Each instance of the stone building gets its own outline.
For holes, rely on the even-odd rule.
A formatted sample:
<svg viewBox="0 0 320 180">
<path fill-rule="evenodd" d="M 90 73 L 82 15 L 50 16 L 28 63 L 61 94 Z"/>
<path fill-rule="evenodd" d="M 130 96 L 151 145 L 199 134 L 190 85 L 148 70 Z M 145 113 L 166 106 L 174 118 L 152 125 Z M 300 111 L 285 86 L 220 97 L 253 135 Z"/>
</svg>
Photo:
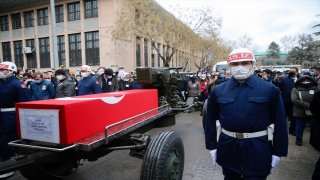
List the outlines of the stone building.
<svg viewBox="0 0 320 180">
<path fill-rule="evenodd" d="M 55 7 L 57 41 L 59 65 L 64 64 L 68 68 L 72 70 L 77 70 L 80 66 L 85 64 L 90 65 L 94 71 L 99 67 L 113 68 L 114 70 L 118 67 L 124 67 L 126 71 L 134 71 L 136 67 L 162 67 L 162 61 L 158 56 L 156 52 L 152 50 L 150 41 L 147 39 L 140 38 L 140 43 L 136 43 L 136 39 L 129 41 L 121 40 L 113 41 L 110 32 L 115 25 L 117 18 L 117 10 L 120 6 L 121 0 L 55 0 Z M 26 68 L 37 69 L 41 71 L 47 71 L 54 67 L 54 63 L 52 29 L 51 9 L 49 0 L 12 0 L 10 1 L 0 0 L 0 61 L 11 61 Z M 183 66 L 190 55 L 186 52 L 178 51 L 174 57 L 171 66 Z M 159 42 L 160 51 L 164 52 L 166 46 Z M 189 63 L 187 70 L 193 70 Z"/>
</svg>

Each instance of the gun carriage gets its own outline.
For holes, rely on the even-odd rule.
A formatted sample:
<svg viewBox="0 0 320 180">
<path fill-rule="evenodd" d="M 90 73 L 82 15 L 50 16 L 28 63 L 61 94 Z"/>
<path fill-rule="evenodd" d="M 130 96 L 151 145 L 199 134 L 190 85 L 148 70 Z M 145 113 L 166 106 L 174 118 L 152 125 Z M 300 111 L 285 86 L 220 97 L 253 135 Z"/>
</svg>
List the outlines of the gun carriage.
<svg viewBox="0 0 320 180">
<path fill-rule="evenodd" d="M 160 131 L 153 137 L 145 133 L 153 128 L 166 127 L 175 125 L 176 118 L 178 113 L 193 106 L 197 102 L 188 104 L 181 99 L 181 93 L 176 83 L 181 80 L 181 73 L 177 72 L 179 68 L 137 68 L 137 82 L 143 86 L 143 90 L 134 90 L 58 99 L 21 103 L 16 104 L 17 123 L 20 139 L 9 143 L 9 145 L 18 147 L 19 155 L 0 163 L 0 174 L 18 170 L 27 179 L 62 179 L 71 174 L 79 167 L 81 160 L 95 161 L 115 150 L 130 150 L 130 156 L 143 159 L 140 178 L 144 180 L 157 179 L 182 179 L 184 163 L 184 149 L 182 139 L 176 131 Z M 122 113 L 119 106 L 128 106 L 130 102 L 134 104 L 138 103 L 139 107 L 130 108 L 130 112 Z M 112 119 L 110 114 L 100 115 L 109 109 L 113 110 Z M 95 108 L 98 112 L 92 112 Z"/>
</svg>

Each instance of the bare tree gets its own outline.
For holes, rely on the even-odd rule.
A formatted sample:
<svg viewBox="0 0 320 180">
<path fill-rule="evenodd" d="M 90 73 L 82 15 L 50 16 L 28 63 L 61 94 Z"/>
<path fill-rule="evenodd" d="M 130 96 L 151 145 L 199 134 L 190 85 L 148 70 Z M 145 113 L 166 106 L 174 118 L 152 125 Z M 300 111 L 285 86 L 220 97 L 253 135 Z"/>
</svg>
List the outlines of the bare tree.
<svg viewBox="0 0 320 180">
<path fill-rule="evenodd" d="M 245 48 L 250 49 L 251 45 L 253 44 L 253 40 L 249 35 L 245 34 L 238 39 L 238 43 L 237 43 L 240 48 Z"/>
<path fill-rule="evenodd" d="M 282 44 L 285 52 L 287 53 L 293 49 L 291 48 L 294 48 L 296 46 L 297 42 L 297 37 L 295 36 L 285 36 L 281 38 L 280 41 Z"/>
<path fill-rule="evenodd" d="M 209 6 L 198 8 L 188 9 L 175 7 L 175 13 L 178 14 L 179 19 L 174 16 L 161 7 L 155 0 L 125 0 L 118 12 L 118 19 L 115 27 L 112 31 L 112 35 L 114 42 L 118 39 L 132 39 L 138 36 L 145 38 L 151 41 L 151 45 L 158 55 L 163 61 L 164 66 L 168 67 L 170 62 L 177 51 L 180 50 L 193 53 L 195 56 L 200 48 L 202 39 L 201 35 L 216 31 L 221 27 L 221 18 L 213 13 L 213 8 Z M 165 44 L 166 48 L 165 53 L 160 53 L 160 50 L 157 45 L 159 43 Z M 194 61 L 194 58 L 189 60 Z"/>
</svg>

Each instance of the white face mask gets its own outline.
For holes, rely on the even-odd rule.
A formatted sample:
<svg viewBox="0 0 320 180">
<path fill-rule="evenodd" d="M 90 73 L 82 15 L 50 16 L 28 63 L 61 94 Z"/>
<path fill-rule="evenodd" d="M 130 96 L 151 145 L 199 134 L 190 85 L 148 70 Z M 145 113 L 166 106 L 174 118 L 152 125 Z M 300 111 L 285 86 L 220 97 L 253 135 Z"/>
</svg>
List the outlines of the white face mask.
<svg viewBox="0 0 320 180">
<path fill-rule="evenodd" d="M 6 79 L 8 76 L 9 75 L 12 73 L 10 71 L 9 73 L 5 75 L 4 72 L 0 72 L 0 79 Z"/>
<path fill-rule="evenodd" d="M 88 74 L 86 73 L 81 73 L 81 76 L 84 77 L 88 77 Z"/>
<path fill-rule="evenodd" d="M 130 80 L 126 78 L 124 79 L 122 80 L 124 81 L 128 81 Z"/>
<path fill-rule="evenodd" d="M 63 79 L 63 76 L 61 75 L 55 77 L 60 81 Z"/>
<path fill-rule="evenodd" d="M 112 76 L 107 76 L 107 79 L 112 79 Z"/>
<path fill-rule="evenodd" d="M 233 75 L 235 79 L 240 80 L 244 80 L 251 76 L 252 72 L 251 73 L 250 67 L 246 66 L 234 66 L 236 67 L 231 67 L 231 71 L 232 77 Z"/>
<path fill-rule="evenodd" d="M 51 80 L 49 79 L 44 79 L 47 81 L 51 82 Z"/>
</svg>

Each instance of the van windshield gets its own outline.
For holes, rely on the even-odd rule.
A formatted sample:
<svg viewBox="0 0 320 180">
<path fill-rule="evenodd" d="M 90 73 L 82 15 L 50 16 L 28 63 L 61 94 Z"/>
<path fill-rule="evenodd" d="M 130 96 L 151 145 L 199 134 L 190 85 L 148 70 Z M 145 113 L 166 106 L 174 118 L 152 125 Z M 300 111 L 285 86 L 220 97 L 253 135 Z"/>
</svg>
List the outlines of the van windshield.
<svg viewBox="0 0 320 180">
<path fill-rule="evenodd" d="M 229 66 L 227 64 L 224 64 L 220 65 L 216 65 L 216 72 L 220 72 L 221 70 L 225 70 L 225 71 L 229 69 Z"/>
</svg>

